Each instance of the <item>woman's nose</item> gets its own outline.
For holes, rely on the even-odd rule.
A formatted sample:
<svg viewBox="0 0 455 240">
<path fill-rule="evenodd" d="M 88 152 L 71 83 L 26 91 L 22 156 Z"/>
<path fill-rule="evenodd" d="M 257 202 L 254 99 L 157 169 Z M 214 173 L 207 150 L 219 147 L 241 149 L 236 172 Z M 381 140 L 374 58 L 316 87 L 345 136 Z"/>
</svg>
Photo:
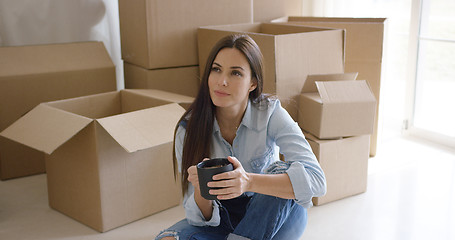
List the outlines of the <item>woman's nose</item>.
<svg viewBox="0 0 455 240">
<path fill-rule="evenodd" d="M 228 80 L 226 76 L 222 75 L 223 76 L 220 76 L 219 83 L 221 86 L 225 86 L 229 85 L 227 83 Z"/>
</svg>

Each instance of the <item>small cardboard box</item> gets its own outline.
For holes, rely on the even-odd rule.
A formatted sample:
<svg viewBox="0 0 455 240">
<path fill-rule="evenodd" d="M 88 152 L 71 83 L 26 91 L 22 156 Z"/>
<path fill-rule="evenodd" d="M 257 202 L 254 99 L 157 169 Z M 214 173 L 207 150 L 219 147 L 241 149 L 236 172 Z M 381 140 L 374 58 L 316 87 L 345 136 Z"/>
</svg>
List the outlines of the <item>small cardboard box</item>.
<svg viewBox="0 0 455 240">
<path fill-rule="evenodd" d="M 363 79 L 368 82 L 377 100 L 377 116 L 379 116 L 380 90 L 381 80 L 384 69 L 381 64 L 384 60 L 385 46 L 385 38 L 387 23 L 386 18 L 350 18 L 328 17 L 313 17 L 291 16 L 274 20 L 274 22 L 284 22 L 289 24 L 322 27 L 328 27 L 342 29 L 346 30 L 345 72 L 359 72 L 358 79 Z M 378 129 L 378 118 L 376 118 L 370 145 L 370 155 L 373 156 L 376 154 Z"/>
<path fill-rule="evenodd" d="M 335 74 L 333 75 L 310 75 L 305 82 L 306 86 L 302 90 L 299 103 L 299 115 L 298 122 L 300 127 L 321 139 L 326 139 L 351 136 L 364 135 L 368 135 L 372 133 L 376 114 L 376 101 L 374 96 L 365 80 L 333 80 L 341 76 L 348 76 L 353 74 Z"/>
<path fill-rule="evenodd" d="M 81 42 L 77 43 L 39 45 L 8 47 L 0 47 L 0 132 L 40 103 L 45 102 L 117 90 L 116 85 L 115 67 L 110 58 L 102 42 Z M 44 155 L 40 152 L 0 137 L 0 176 L 2 180 L 45 172 Z"/>
<path fill-rule="evenodd" d="M 368 135 L 364 135 L 346 138 L 342 138 L 330 140 L 320 140 L 310 134 L 304 133 L 307 139 L 326 176 L 327 188 L 327 192 L 325 196 L 313 198 L 313 205 L 320 205 L 337 200 L 365 192 L 367 188 L 368 165 L 369 151 L 369 142 L 370 138 Z"/>
<path fill-rule="evenodd" d="M 198 66 L 182 67 L 174 68 L 156 69 L 150 70 L 131 64 L 124 62 L 125 89 L 157 89 L 193 97 L 196 97 L 198 92 L 200 83 L 199 76 L 199 70 Z"/>
<path fill-rule="evenodd" d="M 306 78 L 309 74 L 323 74 L 344 72 L 344 30 L 301 26 L 295 26 L 287 24 L 267 23 L 254 23 L 252 24 L 238 24 L 232 25 L 200 27 L 198 30 L 198 40 L 199 60 L 200 72 L 204 69 L 208 55 L 211 49 L 218 40 L 230 34 L 237 33 L 242 33 L 247 34 L 254 39 L 260 48 L 264 57 L 264 66 L 265 70 L 264 81 L 264 93 L 276 94 L 292 117 L 297 121 L 298 109 L 297 104 L 298 98 Z"/>
<path fill-rule="evenodd" d="M 201 26 L 240 23 L 252 23 L 252 0 L 219 0 L 215 3 L 211 1 L 201 0 L 175 0 L 171 1 L 167 0 L 119 0 L 119 9 L 122 59 L 127 62 L 149 69 L 188 66 L 193 66 L 198 64 L 197 52 L 197 27 Z"/>
<path fill-rule="evenodd" d="M 180 203 L 181 195 L 179 184 L 175 181 L 173 173 L 173 135 L 175 127 L 184 110 L 179 104 L 145 94 L 147 91 L 123 90 L 117 92 L 112 92 L 40 104 L 1 133 L 2 136 L 21 143 L 46 153 L 47 181 L 48 182 L 49 206 L 101 232 L 109 230 L 147 216 Z"/>
<path fill-rule="evenodd" d="M 302 15 L 303 7 L 303 0 L 282 0 L 278 1 L 274 0 L 253 0 L 253 22 L 267 22 L 280 17 L 285 16 L 298 16 Z"/>
</svg>

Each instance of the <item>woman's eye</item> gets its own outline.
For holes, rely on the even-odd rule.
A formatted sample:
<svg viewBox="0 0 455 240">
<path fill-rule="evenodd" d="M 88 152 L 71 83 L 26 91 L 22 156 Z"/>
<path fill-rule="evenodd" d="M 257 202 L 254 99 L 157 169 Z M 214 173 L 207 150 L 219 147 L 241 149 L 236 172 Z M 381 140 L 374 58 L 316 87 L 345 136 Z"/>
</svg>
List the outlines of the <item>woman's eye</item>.
<svg viewBox="0 0 455 240">
<path fill-rule="evenodd" d="M 211 70 L 213 72 L 219 72 L 222 70 L 218 67 L 212 67 Z"/>
<path fill-rule="evenodd" d="M 240 77 L 244 76 L 243 75 L 240 71 L 232 71 L 232 75 Z"/>
</svg>

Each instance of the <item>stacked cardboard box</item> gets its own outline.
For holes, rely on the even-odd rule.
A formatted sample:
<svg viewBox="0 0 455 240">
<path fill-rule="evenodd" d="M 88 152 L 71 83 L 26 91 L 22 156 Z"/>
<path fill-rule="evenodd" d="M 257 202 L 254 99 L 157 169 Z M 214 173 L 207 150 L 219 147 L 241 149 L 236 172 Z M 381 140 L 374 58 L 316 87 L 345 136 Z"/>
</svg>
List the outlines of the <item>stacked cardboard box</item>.
<svg viewBox="0 0 455 240">
<path fill-rule="evenodd" d="M 315 205 L 319 205 L 364 192 L 367 184 L 367 170 L 369 154 L 369 142 L 370 135 L 373 131 L 376 113 L 376 100 L 366 80 L 355 80 L 358 73 L 352 74 L 310 75 L 307 79 L 300 95 L 299 106 L 299 125 L 306 132 L 306 136 L 317 158 L 327 177 L 327 192 L 325 196 L 312 199 Z"/>
<path fill-rule="evenodd" d="M 252 22 L 252 0 L 221 0 L 214 3 L 203 0 L 177 0 L 173 1 L 163 0 L 119 0 L 119 7 L 122 57 L 125 62 L 125 88 L 138 88 L 149 87 L 164 90 L 173 90 L 178 88 L 177 92 L 190 96 L 195 96 L 199 86 L 197 44 L 197 36 L 196 31 L 199 26 L 224 24 L 247 23 Z"/>
<path fill-rule="evenodd" d="M 304 133 L 323 170 L 326 176 L 327 188 L 327 193 L 322 197 L 317 197 L 313 198 L 313 204 L 316 206 L 331 202 L 351 196 L 365 192 L 367 188 L 368 161 L 369 143 L 369 135 L 363 135 L 327 140 L 322 140 L 315 137 L 310 134 Z"/>
<path fill-rule="evenodd" d="M 384 56 L 384 41 L 386 30 L 386 18 L 337 18 L 315 17 L 308 17 L 292 16 L 273 20 L 273 22 L 281 22 L 294 25 L 300 25 L 320 27 L 328 27 L 342 29 L 346 29 L 346 45 L 345 72 L 358 72 L 359 79 L 367 80 L 377 100 L 377 115 L 379 114 L 380 92 L 380 86 L 383 69 L 382 64 Z M 376 119 L 370 141 L 370 156 L 375 156 L 377 149 L 378 125 L 378 117 Z"/>
<path fill-rule="evenodd" d="M 0 131 L 3 130 L 37 105 L 43 102 L 75 97 L 116 90 L 115 68 L 102 42 L 82 42 L 78 43 L 7 47 L 0 47 Z M 45 172 L 45 166 L 44 155 L 40 152 L 25 146 L 0 137 L 0 176 L 2 180 L 30 175 Z"/>
<path fill-rule="evenodd" d="M 247 34 L 253 38 L 260 48 L 264 57 L 264 66 L 265 70 L 264 79 L 264 92 L 278 95 L 283 105 L 294 119 L 297 120 L 298 114 L 298 97 L 304 84 L 306 77 L 311 74 L 319 74 L 338 73 L 344 71 L 344 30 L 340 29 L 336 29 L 290 25 L 274 23 L 253 23 L 251 24 L 242 24 L 224 25 L 200 27 L 198 30 L 198 45 L 200 70 L 204 69 L 206 59 L 212 47 L 217 41 L 223 37 L 233 33 L 240 33 Z"/>
<path fill-rule="evenodd" d="M 40 104 L 2 132 L 1 136 L 46 153 L 46 160 L 49 206 L 101 232 L 123 225 L 180 203 L 181 195 L 179 184 L 174 180 L 172 155 L 174 129 L 186 106 L 194 100 L 189 97 L 153 90 L 123 90 L 116 92 L 111 92 L 45 103 Z"/>
</svg>

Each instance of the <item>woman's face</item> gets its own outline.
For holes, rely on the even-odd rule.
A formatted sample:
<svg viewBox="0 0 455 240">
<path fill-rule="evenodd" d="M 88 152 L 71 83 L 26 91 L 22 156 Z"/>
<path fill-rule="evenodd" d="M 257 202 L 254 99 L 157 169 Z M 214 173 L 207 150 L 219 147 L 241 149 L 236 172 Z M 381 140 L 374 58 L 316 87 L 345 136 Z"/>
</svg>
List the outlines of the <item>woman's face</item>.
<svg viewBox="0 0 455 240">
<path fill-rule="evenodd" d="M 241 107 L 246 107 L 250 91 L 252 91 L 256 88 L 256 84 L 251 77 L 251 70 L 247 60 L 243 53 L 235 48 L 225 48 L 219 51 L 212 65 L 208 80 L 208 84 L 211 98 L 215 106 L 223 108 L 239 108 L 236 110 L 242 110 Z"/>
</svg>

